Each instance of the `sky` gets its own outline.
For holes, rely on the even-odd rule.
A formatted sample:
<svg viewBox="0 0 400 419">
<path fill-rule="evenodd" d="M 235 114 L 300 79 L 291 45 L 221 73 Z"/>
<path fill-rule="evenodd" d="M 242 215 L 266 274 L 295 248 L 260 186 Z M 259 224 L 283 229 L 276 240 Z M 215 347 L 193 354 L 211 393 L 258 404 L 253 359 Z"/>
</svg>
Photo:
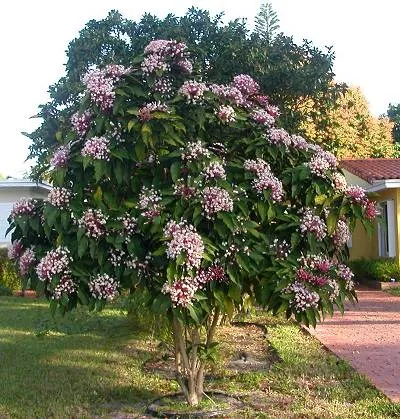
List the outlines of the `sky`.
<svg viewBox="0 0 400 419">
<path fill-rule="evenodd" d="M 244 2 L 231 0 L 168 0 L 147 0 L 143 2 L 132 0 L 97 0 L 93 1 L 77 0 L 15 0 L 2 2 L 0 6 L 0 43 L 1 58 L 0 71 L 0 127 L 0 173 L 7 176 L 22 177 L 31 164 L 25 161 L 28 152 L 29 140 L 20 133 L 30 132 L 38 126 L 40 120 L 29 118 L 37 113 L 39 104 L 47 102 L 47 88 L 63 75 L 66 58 L 65 51 L 70 41 L 76 37 L 88 20 L 104 18 L 110 9 L 118 9 L 127 19 L 138 20 L 145 11 L 162 17 L 169 13 L 183 15 L 189 7 L 194 6 L 209 10 L 213 14 L 224 12 L 227 20 L 241 17 L 246 18 L 250 28 L 263 0 L 248 0 Z M 308 38 L 316 47 L 332 46 L 336 56 L 334 70 L 337 80 L 352 85 L 360 86 L 369 101 L 372 114 L 379 115 L 385 112 L 389 103 L 400 103 L 400 84 L 398 80 L 400 59 L 398 48 L 398 17 L 400 13 L 400 2 L 396 0 L 381 0 L 377 2 L 358 0 L 271 0 L 280 20 L 280 30 L 287 35 L 292 35 L 297 43 Z"/>
</svg>

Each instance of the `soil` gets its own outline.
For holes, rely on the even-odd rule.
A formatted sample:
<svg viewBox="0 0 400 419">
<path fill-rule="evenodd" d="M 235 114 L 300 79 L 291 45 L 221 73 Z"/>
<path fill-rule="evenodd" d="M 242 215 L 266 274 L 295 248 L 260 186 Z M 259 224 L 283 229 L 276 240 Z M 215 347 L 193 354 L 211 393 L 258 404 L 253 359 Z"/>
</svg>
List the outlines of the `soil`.
<svg viewBox="0 0 400 419">
<path fill-rule="evenodd" d="M 214 368 L 206 374 L 206 381 L 221 376 L 234 375 L 240 372 L 268 371 L 275 362 L 279 362 L 279 357 L 269 344 L 267 338 L 267 332 L 265 326 L 251 323 L 236 323 L 219 326 L 215 340 L 220 343 L 219 353 L 221 354 L 222 362 L 221 368 L 225 370 L 222 375 L 220 367 Z M 174 358 L 167 353 L 162 357 L 157 355 L 144 364 L 144 369 L 149 372 L 158 374 L 166 378 L 171 379 L 175 379 L 175 369 Z"/>
<path fill-rule="evenodd" d="M 236 411 L 243 408 L 243 402 L 237 398 L 223 393 L 215 392 L 211 392 L 207 395 L 212 401 L 209 406 L 200 408 L 199 409 L 187 407 L 181 409 L 175 408 L 171 408 L 171 405 L 178 403 L 184 406 L 185 400 L 181 394 L 168 395 L 155 400 L 152 404 L 148 406 L 146 413 L 153 417 L 174 418 L 184 419 L 189 418 L 223 418 L 230 417 Z"/>
</svg>

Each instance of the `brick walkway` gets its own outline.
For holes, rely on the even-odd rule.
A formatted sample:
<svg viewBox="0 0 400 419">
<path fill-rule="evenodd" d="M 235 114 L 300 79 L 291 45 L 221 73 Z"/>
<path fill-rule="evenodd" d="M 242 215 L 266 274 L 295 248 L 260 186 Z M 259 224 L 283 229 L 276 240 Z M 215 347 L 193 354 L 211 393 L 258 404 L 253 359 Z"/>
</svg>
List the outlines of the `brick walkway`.
<svg viewBox="0 0 400 419">
<path fill-rule="evenodd" d="M 400 401 L 400 297 L 395 297 L 381 291 L 372 290 L 365 287 L 360 287 L 358 293 L 359 302 L 355 306 L 347 304 L 345 314 L 336 313 L 332 318 L 328 318 L 314 330 L 310 328 L 310 332 L 335 354 L 349 362 L 357 370 L 364 375 L 378 388 L 394 401 Z"/>
</svg>

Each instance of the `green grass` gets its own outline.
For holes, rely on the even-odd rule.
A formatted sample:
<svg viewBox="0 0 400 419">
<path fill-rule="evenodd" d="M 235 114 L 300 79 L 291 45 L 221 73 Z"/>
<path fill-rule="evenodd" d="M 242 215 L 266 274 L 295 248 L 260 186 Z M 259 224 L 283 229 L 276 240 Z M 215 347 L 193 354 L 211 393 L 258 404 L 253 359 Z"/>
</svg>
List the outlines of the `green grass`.
<svg viewBox="0 0 400 419">
<path fill-rule="evenodd" d="M 385 292 L 386 292 L 394 296 L 400 296 L 400 287 L 395 287 L 397 288 L 393 288 L 385 290 Z"/>
<path fill-rule="evenodd" d="M 83 308 L 56 321 L 50 317 L 47 302 L 11 297 L 0 297 L 0 417 L 24 418 L 67 417 L 108 417 L 121 412 L 141 415 L 144 411 L 146 403 L 161 395 L 179 390 L 173 381 L 143 371 L 142 364 L 154 354 L 155 343 L 143 331 L 137 330 L 122 310 L 116 307 L 109 308 L 101 313 L 87 313 Z M 208 383 L 207 388 L 229 392 L 241 396 L 250 406 L 242 413 L 242 417 L 303 418 L 400 418 L 400 406 L 390 402 L 378 391 L 346 364 L 324 350 L 319 343 L 292 323 L 261 315 L 255 320 L 268 324 L 268 338 L 282 360 L 266 373 L 241 373 L 232 378 L 217 378 Z"/>
</svg>

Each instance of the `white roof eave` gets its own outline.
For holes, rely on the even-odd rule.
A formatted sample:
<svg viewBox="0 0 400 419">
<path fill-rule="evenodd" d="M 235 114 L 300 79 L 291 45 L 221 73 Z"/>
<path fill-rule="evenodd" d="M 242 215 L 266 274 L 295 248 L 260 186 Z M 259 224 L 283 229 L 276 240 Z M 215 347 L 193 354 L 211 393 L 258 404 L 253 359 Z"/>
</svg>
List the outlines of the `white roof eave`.
<svg viewBox="0 0 400 419">
<path fill-rule="evenodd" d="M 46 182 L 41 182 L 19 181 L 0 181 L 0 188 L 36 188 L 43 189 L 48 191 L 52 189 L 52 186 Z"/>
<path fill-rule="evenodd" d="M 387 189 L 400 188 L 400 179 L 384 179 L 386 180 L 382 180 L 374 181 L 371 186 L 367 187 L 366 190 L 368 192 L 378 192 Z"/>
</svg>

